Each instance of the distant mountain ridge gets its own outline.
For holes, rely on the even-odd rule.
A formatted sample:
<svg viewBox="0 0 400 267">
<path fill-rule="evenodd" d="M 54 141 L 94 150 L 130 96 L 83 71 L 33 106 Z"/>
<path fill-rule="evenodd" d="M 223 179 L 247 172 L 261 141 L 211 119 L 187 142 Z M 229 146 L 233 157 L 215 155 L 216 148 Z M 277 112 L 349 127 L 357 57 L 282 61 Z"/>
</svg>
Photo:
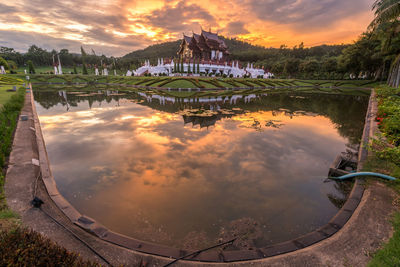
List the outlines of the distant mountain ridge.
<svg viewBox="0 0 400 267">
<path fill-rule="evenodd" d="M 151 45 L 144 49 L 134 51 L 125 55 L 121 58 L 128 60 L 139 60 L 159 58 L 173 58 L 177 57 L 177 53 L 181 43 L 181 39 L 176 41 L 166 42 L 159 44 Z M 229 50 L 232 54 L 236 54 L 242 52 L 248 51 L 261 52 L 268 49 L 260 46 L 256 46 L 246 42 L 240 41 L 236 39 L 232 39 L 226 38 L 221 36 L 220 38 L 224 40 Z"/>
<path fill-rule="evenodd" d="M 329 58 L 334 57 L 336 62 L 338 58 L 342 53 L 343 49 L 349 46 L 348 44 L 326 45 L 322 45 L 305 48 L 302 43 L 292 48 L 283 45 L 279 48 L 268 48 L 251 44 L 240 40 L 227 38 L 220 36 L 220 38 L 224 40 L 231 54 L 230 59 L 233 60 L 238 60 L 242 62 L 253 62 L 259 66 L 263 66 L 268 69 L 275 69 L 275 72 L 282 72 L 286 61 L 294 58 L 296 59 L 303 60 L 307 59 L 320 61 L 324 58 Z M 176 40 L 178 41 L 166 42 L 149 46 L 147 48 L 131 52 L 122 57 L 122 61 L 128 62 L 128 64 L 135 63 L 138 65 L 146 59 L 150 59 L 154 64 L 158 58 L 176 58 L 178 57 L 177 53 L 182 40 Z"/>
</svg>

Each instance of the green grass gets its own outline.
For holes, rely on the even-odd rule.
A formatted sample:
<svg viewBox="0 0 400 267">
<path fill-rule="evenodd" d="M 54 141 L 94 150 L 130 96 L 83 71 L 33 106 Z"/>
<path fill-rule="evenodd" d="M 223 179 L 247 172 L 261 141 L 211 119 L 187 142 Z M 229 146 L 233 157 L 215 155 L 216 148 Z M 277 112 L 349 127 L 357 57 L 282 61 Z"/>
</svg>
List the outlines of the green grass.
<svg viewBox="0 0 400 267">
<path fill-rule="evenodd" d="M 369 148 L 373 153 L 364 166 L 363 170 L 387 174 L 399 179 L 395 181 L 386 182 L 387 185 L 393 189 L 400 198 L 400 107 L 400 88 L 391 88 L 387 86 L 378 86 L 376 90 L 378 105 L 378 110 L 377 119 L 379 122 L 379 128 L 381 132 L 375 138 Z M 385 266 L 400 266 L 400 213 L 398 212 L 394 215 L 393 222 L 394 234 L 390 240 L 380 249 L 374 255 L 368 266 L 378 267 Z"/>
<path fill-rule="evenodd" d="M 389 267 L 400 266 L 400 213 L 396 213 L 393 219 L 393 226 L 395 230 L 393 236 L 389 241 L 384 247 L 384 248 L 375 253 L 372 260 L 368 264 L 369 267 Z"/>
<path fill-rule="evenodd" d="M 5 211 L 8 215 L 5 200 L 3 188 L 4 182 L 4 175 L 5 175 L 2 171 L 5 166 L 6 162 L 6 158 L 9 156 L 11 149 L 13 133 L 16 127 L 17 123 L 17 119 L 24 102 L 25 88 L 22 87 L 8 99 L 0 109 L 0 173 L 0 211 Z"/>
<path fill-rule="evenodd" d="M 6 219 L 16 218 L 20 217 L 14 212 L 8 209 L 2 209 L 4 210 L 0 210 L 0 219 Z"/>
<path fill-rule="evenodd" d="M 15 94 L 15 92 L 7 92 L 8 89 L 12 89 L 14 87 L 11 85 L 7 85 L 3 86 L 0 86 L 0 109 L 11 97 L 11 96 Z"/>
<path fill-rule="evenodd" d="M 0 75 L 0 108 L 6 103 L 10 100 L 10 98 L 16 93 L 14 92 L 7 92 L 7 90 L 11 89 L 15 86 L 20 87 L 24 81 L 12 75 Z"/>
<path fill-rule="evenodd" d="M 175 88 L 194 88 L 194 84 L 191 82 L 187 80 L 175 80 L 177 81 L 172 81 L 164 85 L 164 87 Z"/>
</svg>

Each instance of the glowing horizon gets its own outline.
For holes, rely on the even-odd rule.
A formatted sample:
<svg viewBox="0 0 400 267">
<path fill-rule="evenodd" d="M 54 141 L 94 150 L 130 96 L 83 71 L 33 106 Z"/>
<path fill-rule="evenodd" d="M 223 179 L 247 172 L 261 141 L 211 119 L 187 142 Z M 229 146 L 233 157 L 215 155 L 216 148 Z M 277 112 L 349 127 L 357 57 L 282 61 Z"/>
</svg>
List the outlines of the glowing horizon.
<svg viewBox="0 0 400 267">
<path fill-rule="evenodd" d="M 177 0 L 128 1 L 120 0 L 81 0 L 78 7 L 73 1 L 49 0 L 16 0 L 12 3 L 0 4 L 0 46 L 12 47 L 19 51 L 26 51 L 30 45 L 35 44 L 48 50 L 66 48 L 73 52 L 79 52 L 80 46 L 108 55 L 121 56 L 134 50 L 141 49 L 153 44 L 181 39 L 183 33 L 190 35 L 192 31 L 199 33 L 202 27 L 230 38 L 234 38 L 267 47 L 278 47 L 284 44 L 290 47 L 303 43 L 306 47 L 324 44 L 352 43 L 366 29 L 373 16 L 371 9 L 373 0 L 246 0 L 225 0 L 215 1 L 205 0 L 200 4 L 192 0 L 187 1 Z"/>
</svg>

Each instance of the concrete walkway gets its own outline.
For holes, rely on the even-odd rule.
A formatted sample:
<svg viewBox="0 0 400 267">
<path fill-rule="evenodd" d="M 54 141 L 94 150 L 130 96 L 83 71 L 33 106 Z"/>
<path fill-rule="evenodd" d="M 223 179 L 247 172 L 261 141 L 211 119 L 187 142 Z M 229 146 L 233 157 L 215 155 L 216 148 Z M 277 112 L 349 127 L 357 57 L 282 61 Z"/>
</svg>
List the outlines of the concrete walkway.
<svg viewBox="0 0 400 267">
<path fill-rule="evenodd" d="M 38 177 L 39 167 L 32 164 L 32 159 L 38 159 L 38 154 L 35 133 L 31 128 L 33 124 L 33 113 L 29 94 L 27 94 L 22 114 L 28 115 L 29 121 L 19 121 L 10 158 L 9 168 L 7 172 L 5 189 L 7 201 L 10 208 L 20 214 L 23 224 L 46 236 L 71 251 L 78 253 L 85 258 L 96 261 L 102 264 L 107 265 L 101 258 L 73 235 L 69 231 L 74 233 L 97 251 L 103 257 L 113 265 L 139 266 L 144 262 L 149 266 L 162 266 L 168 263 L 171 259 L 148 255 L 126 249 L 101 240 L 90 234 L 74 224 L 64 215 L 52 201 L 40 177 Z M 331 237 L 319 243 L 295 252 L 269 258 L 247 262 L 210 264 L 187 261 L 180 261 L 172 266 L 212 266 L 216 265 L 233 266 L 365 266 L 369 260 L 370 253 L 378 249 L 382 242 L 387 241 L 392 233 L 392 227 L 390 221 L 391 216 L 397 208 L 391 204 L 396 195 L 387 187 L 376 182 L 367 187 L 360 204 L 353 215 L 345 226 Z M 42 211 L 32 207 L 30 203 L 36 190 L 37 194 L 44 202 L 43 209 L 69 230 L 56 223 Z"/>
</svg>

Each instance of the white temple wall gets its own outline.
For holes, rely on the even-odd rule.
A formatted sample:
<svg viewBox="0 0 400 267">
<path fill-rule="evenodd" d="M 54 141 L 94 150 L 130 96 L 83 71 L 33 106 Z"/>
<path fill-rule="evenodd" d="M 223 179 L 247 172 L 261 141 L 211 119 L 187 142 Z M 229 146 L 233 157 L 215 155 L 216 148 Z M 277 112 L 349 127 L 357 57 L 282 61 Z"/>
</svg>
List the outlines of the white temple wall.
<svg viewBox="0 0 400 267">
<path fill-rule="evenodd" d="M 230 66 L 226 64 L 225 65 L 203 64 L 199 64 L 200 73 L 205 73 L 224 74 L 228 76 L 232 75 L 235 78 L 239 77 L 243 77 L 246 75 L 250 75 L 250 77 L 255 78 L 262 76 L 265 78 L 269 78 L 273 77 L 273 74 L 269 73 L 266 75 L 264 70 L 250 67 L 245 69 L 239 68 L 238 64 L 233 64 Z M 148 72 L 153 75 L 158 75 L 162 74 L 172 76 L 181 75 L 178 73 L 172 73 L 174 68 L 174 64 L 164 64 L 163 61 L 158 61 L 158 66 L 152 66 L 148 63 L 131 73 L 136 76 L 141 76 Z M 198 64 L 193 64 L 193 61 L 190 66 L 191 75 L 195 75 L 198 76 L 197 72 L 197 68 Z M 183 76 L 188 70 L 188 63 L 184 63 L 183 66 L 184 71 Z M 179 64 L 179 69 L 182 67 L 181 63 L 177 63 Z M 128 71 L 127 76 L 130 74 Z"/>
</svg>

